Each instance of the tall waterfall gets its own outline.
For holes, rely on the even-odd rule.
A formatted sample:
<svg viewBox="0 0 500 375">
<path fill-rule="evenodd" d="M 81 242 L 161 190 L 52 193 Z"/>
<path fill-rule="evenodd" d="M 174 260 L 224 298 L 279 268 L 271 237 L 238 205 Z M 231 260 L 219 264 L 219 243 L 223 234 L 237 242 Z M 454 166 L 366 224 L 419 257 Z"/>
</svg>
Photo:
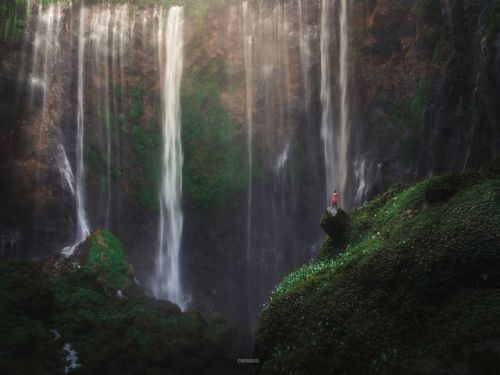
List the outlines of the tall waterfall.
<svg viewBox="0 0 500 375">
<path fill-rule="evenodd" d="M 307 16 L 315 9 L 303 0 L 287 2 L 277 1 L 243 1 L 241 7 L 241 37 L 243 52 L 240 68 L 245 77 L 246 117 L 247 164 L 249 168 L 246 212 L 247 256 L 246 264 L 248 303 L 251 328 L 255 326 L 259 308 L 281 277 L 299 264 L 309 259 L 311 244 L 316 241 L 315 228 L 311 230 L 298 222 L 309 215 L 309 209 L 317 216 L 316 203 L 320 200 L 308 195 L 309 191 L 305 191 L 303 180 L 305 173 L 310 183 L 320 185 L 320 181 L 315 179 L 317 164 L 315 158 L 301 153 L 310 147 L 317 148 L 318 142 L 312 139 L 316 137 L 311 115 L 314 75 L 312 62 L 316 31 L 312 18 Z M 295 230 L 299 227 L 314 239 L 301 237 Z M 231 29 L 235 15 L 234 11 L 228 13 Z M 315 202 L 304 209 L 303 201 Z"/>
<path fill-rule="evenodd" d="M 347 183 L 350 164 L 348 159 L 350 136 L 348 92 L 348 17 L 347 0 L 341 0 L 337 3 L 339 36 L 338 41 L 338 76 L 337 80 L 339 89 L 338 98 L 338 116 L 335 116 L 333 111 L 332 78 L 331 73 L 332 65 L 330 60 L 332 44 L 331 31 L 336 23 L 331 21 L 332 7 L 329 0 L 322 0 L 321 29 L 321 100 L 323 108 L 321 129 L 324 148 L 326 184 L 327 199 L 334 189 L 340 193 L 342 207 L 349 208 L 352 194 L 347 195 Z"/>
<path fill-rule="evenodd" d="M 329 196 L 332 192 L 336 183 L 335 178 L 336 169 L 335 160 L 335 146 L 332 102 L 331 83 L 330 43 L 331 45 L 330 30 L 331 26 L 330 21 L 330 0 L 322 0 L 321 21 L 321 37 L 320 41 L 321 57 L 321 80 L 320 95 L 323 108 L 322 112 L 321 133 L 324 148 L 325 166 L 325 170 L 327 201 L 329 200 Z"/>
<path fill-rule="evenodd" d="M 243 18 L 244 53 L 244 55 L 246 82 L 246 111 L 247 133 L 248 172 L 248 187 L 247 210 L 247 261 L 251 255 L 252 239 L 251 241 L 252 225 L 252 214 L 253 182 L 253 105 L 252 68 L 252 35 L 250 29 L 249 20 L 248 1 L 242 2 Z"/>
<path fill-rule="evenodd" d="M 183 7 L 174 6 L 169 9 L 167 22 L 161 11 L 159 18 L 158 40 L 160 71 L 160 78 L 162 85 L 162 113 L 163 145 L 163 166 L 160 196 L 160 210 L 159 243 L 156 258 L 156 268 L 152 288 L 156 298 L 167 299 L 173 301 L 183 309 L 187 306 L 181 283 L 180 274 L 180 253 L 183 224 L 183 216 L 181 207 L 183 154 L 181 142 L 180 92 L 183 69 Z"/>
<path fill-rule="evenodd" d="M 347 0 L 340 0 L 340 24 L 339 22 L 340 32 L 339 75 L 340 99 L 340 130 L 337 137 L 338 161 L 337 169 L 338 171 L 338 183 L 340 192 L 344 195 L 344 201 L 349 204 L 346 194 L 347 188 L 348 164 L 348 156 L 350 139 L 349 126 L 348 88 L 348 27 Z"/>
<path fill-rule="evenodd" d="M 77 115 L 77 129 L 76 152 L 76 168 L 75 191 L 77 222 L 77 229 L 75 243 L 63 249 L 63 254 L 70 256 L 73 254 L 77 246 L 86 239 L 90 232 L 89 225 L 85 208 L 85 173 L 84 150 L 84 92 L 83 88 L 84 82 L 84 58 L 86 35 L 85 37 L 86 13 L 86 9 L 82 0 L 81 4 L 79 25 L 78 48 L 77 89 L 77 100 L 78 104 Z"/>
</svg>

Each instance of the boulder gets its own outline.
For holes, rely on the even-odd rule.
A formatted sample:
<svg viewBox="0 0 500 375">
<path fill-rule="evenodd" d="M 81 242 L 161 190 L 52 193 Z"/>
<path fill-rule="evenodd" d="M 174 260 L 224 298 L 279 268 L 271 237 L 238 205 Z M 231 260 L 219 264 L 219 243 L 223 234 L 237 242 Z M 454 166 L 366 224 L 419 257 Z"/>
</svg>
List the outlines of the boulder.
<svg viewBox="0 0 500 375">
<path fill-rule="evenodd" d="M 448 200 L 459 191 L 459 189 L 454 187 L 434 187 L 436 188 L 431 188 L 425 191 L 425 197 L 426 201 L 432 204 L 433 203 L 437 203 L 444 202 Z"/>
<path fill-rule="evenodd" d="M 332 240 L 334 246 L 343 248 L 345 245 L 348 237 L 349 223 L 349 217 L 347 213 L 341 209 L 337 209 L 330 206 L 325 212 L 321 220 L 320 225 L 325 232 L 329 235 Z"/>
</svg>

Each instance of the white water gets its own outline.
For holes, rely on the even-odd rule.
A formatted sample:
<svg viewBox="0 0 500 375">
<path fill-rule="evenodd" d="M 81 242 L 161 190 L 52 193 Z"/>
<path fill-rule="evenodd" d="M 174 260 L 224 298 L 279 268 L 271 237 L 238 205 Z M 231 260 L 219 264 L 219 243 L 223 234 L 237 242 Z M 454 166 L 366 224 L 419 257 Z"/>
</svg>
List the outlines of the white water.
<svg viewBox="0 0 500 375">
<path fill-rule="evenodd" d="M 41 4 L 39 4 L 36 22 L 36 27 L 33 45 L 33 58 L 31 70 L 29 75 L 30 89 L 30 99 L 32 106 L 35 101 L 41 104 L 41 108 L 37 116 L 36 121 L 41 130 L 44 128 L 48 119 L 49 98 L 48 89 L 53 88 L 56 84 L 57 69 L 60 57 L 60 45 L 61 23 L 63 14 L 63 10 L 60 3 L 52 3 L 44 10 Z M 54 158 L 58 168 L 61 178 L 61 185 L 69 190 L 74 196 L 74 176 L 66 152 L 62 143 L 58 142 L 54 154 Z"/>
<path fill-rule="evenodd" d="M 331 84 L 331 76 L 330 72 L 331 68 L 330 59 L 330 0 L 322 0 L 321 23 L 321 36 L 320 40 L 321 58 L 321 82 L 320 95 L 322 106 L 321 136 L 323 141 L 325 164 L 326 190 L 326 200 L 329 201 L 329 197 L 335 188 L 335 154 L 334 141 L 333 118 Z"/>
<path fill-rule="evenodd" d="M 94 75 L 99 78 L 101 86 L 97 93 L 98 117 L 103 123 L 105 129 L 106 139 L 106 144 L 107 164 L 106 168 L 107 186 L 107 197 L 105 223 L 105 227 L 109 227 L 109 219 L 111 196 L 111 144 L 110 131 L 111 121 L 110 117 L 109 88 L 109 70 L 108 65 L 109 51 L 109 28 L 111 16 L 111 10 L 109 5 L 103 9 L 92 13 L 91 22 L 91 34 L 90 38 L 93 45 L 93 49 Z"/>
<path fill-rule="evenodd" d="M 69 160 L 68 159 L 64 148 L 62 144 L 58 144 L 58 150 L 57 161 L 59 172 L 61 176 L 61 185 L 67 187 L 74 197 L 75 192 L 74 183 L 74 177 Z"/>
<path fill-rule="evenodd" d="M 310 78 L 310 70 L 312 65 L 311 44 L 309 27 L 306 22 L 307 0 L 298 0 L 299 20 L 299 47 L 302 75 L 302 79 L 304 102 L 307 120 L 309 121 L 312 90 Z"/>
<path fill-rule="evenodd" d="M 63 352 L 65 357 L 66 362 L 65 369 L 65 375 L 82 366 L 78 363 L 78 353 L 73 348 L 71 344 L 69 343 L 65 343 L 63 348 Z"/>
<path fill-rule="evenodd" d="M 186 301 L 181 283 L 180 272 L 180 253 L 183 222 L 183 216 L 181 207 L 183 154 L 181 142 L 180 92 L 183 69 L 183 29 L 184 25 L 183 12 L 183 7 L 174 6 L 169 9 L 167 23 L 164 22 L 164 16 L 160 13 L 159 20 L 158 41 L 160 70 L 162 86 L 162 118 L 163 140 L 163 166 L 160 199 L 159 245 L 157 250 L 155 275 L 152 285 L 152 289 L 156 298 L 167 299 L 179 305 L 182 309 L 186 309 Z"/>
<path fill-rule="evenodd" d="M 349 167 L 349 162 L 348 158 L 350 138 L 349 108 L 348 97 L 348 80 L 348 21 L 347 0 L 339 0 L 339 19 L 338 58 L 339 74 L 338 78 L 339 94 L 337 99 L 339 103 L 338 126 L 334 122 L 331 82 L 332 78 L 331 73 L 330 49 L 332 40 L 330 32 L 332 28 L 330 17 L 331 9 L 330 0 L 322 0 L 321 29 L 321 100 L 323 108 L 321 132 L 324 146 L 326 185 L 327 200 L 334 189 L 338 191 L 342 203 L 346 209 L 350 204 L 347 194 L 347 183 Z"/>
<path fill-rule="evenodd" d="M 59 44 L 60 26 L 62 15 L 62 8 L 60 3 L 56 4 L 52 4 L 44 11 L 40 2 L 38 9 L 36 28 L 36 32 L 34 40 L 34 46 L 32 68 L 30 76 L 30 91 L 31 101 L 37 100 L 41 94 L 42 107 L 40 120 L 42 124 L 47 114 L 47 90 L 50 85 L 52 80 L 51 74 L 58 61 L 59 53 Z"/>
<path fill-rule="evenodd" d="M 248 171 L 248 188 L 247 211 L 247 261 L 251 255 L 252 240 L 251 242 L 252 222 L 251 216 L 252 218 L 253 178 L 253 105 L 252 68 L 252 37 L 249 24 L 250 24 L 248 6 L 248 1 L 242 2 L 243 20 L 244 54 L 246 81 L 246 101 L 247 145 Z"/>
<path fill-rule="evenodd" d="M 367 195 L 367 180 L 366 173 L 367 169 L 366 164 L 366 160 L 362 159 L 364 160 L 354 162 L 355 172 L 355 176 L 358 184 L 358 188 L 355 196 L 354 201 L 357 204 L 362 204 L 366 201 Z"/>
<path fill-rule="evenodd" d="M 344 201 L 346 201 L 348 166 L 348 154 L 350 138 L 349 130 L 348 83 L 348 29 L 347 0 L 340 0 L 340 48 L 339 61 L 340 71 L 339 75 L 340 97 L 340 131 L 336 140 L 338 152 L 338 162 L 337 166 L 339 190 L 344 197 Z"/>
<path fill-rule="evenodd" d="M 85 175 L 84 152 L 84 94 L 83 90 L 84 76 L 84 61 L 85 43 L 86 39 L 85 34 L 86 9 L 82 1 L 80 11 L 78 45 L 78 80 L 77 99 L 78 103 L 77 122 L 76 160 L 77 160 L 75 193 L 77 217 L 77 230 L 75 242 L 74 244 L 63 249 L 62 253 L 67 256 L 73 255 L 77 246 L 85 240 L 90 233 L 89 226 L 85 209 Z"/>
</svg>

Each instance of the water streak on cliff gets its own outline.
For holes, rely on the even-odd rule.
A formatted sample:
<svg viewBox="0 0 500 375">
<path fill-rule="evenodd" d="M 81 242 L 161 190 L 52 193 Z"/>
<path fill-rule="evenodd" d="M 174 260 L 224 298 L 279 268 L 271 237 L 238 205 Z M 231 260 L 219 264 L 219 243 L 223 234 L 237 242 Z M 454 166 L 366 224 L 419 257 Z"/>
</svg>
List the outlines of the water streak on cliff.
<svg viewBox="0 0 500 375">
<path fill-rule="evenodd" d="M 182 195 L 182 178 L 183 154 L 181 142 L 180 93 L 183 68 L 183 29 L 184 25 L 183 8 L 175 6 L 169 9 L 167 20 L 161 11 L 158 20 L 158 51 L 160 68 L 159 72 L 162 85 L 162 102 L 163 158 L 162 178 L 160 193 L 160 209 L 159 242 L 155 265 L 155 274 L 152 286 L 155 297 L 170 300 L 174 302 L 184 309 L 186 305 L 186 301 L 181 283 L 180 270 L 180 257 L 183 217 L 181 205 Z"/>
</svg>

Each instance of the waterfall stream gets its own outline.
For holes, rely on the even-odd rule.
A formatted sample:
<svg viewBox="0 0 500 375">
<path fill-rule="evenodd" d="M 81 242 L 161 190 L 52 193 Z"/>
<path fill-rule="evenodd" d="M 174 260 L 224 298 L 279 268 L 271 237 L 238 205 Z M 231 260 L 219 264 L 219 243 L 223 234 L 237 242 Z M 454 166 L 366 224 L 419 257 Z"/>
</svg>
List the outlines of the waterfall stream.
<svg viewBox="0 0 500 375">
<path fill-rule="evenodd" d="M 321 21 L 321 100 L 323 108 L 322 113 L 322 136 L 324 147 L 326 186 L 327 202 L 331 193 L 335 190 L 339 192 L 342 207 L 348 209 L 351 204 L 351 195 L 347 191 L 348 177 L 351 164 L 348 158 L 349 154 L 350 135 L 349 108 L 348 95 L 349 91 L 348 82 L 349 78 L 348 61 L 348 17 L 347 0 L 342 0 L 336 3 L 338 14 L 338 22 L 331 20 L 332 6 L 329 0 L 322 0 Z M 336 80 L 338 87 L 338 95 L 332 95 L 332 66 L 331 57 L 332 49 L 337 42 L 338 44 L 338 76 Z M 331 37 L 331 30 L 335 30 L 338 23 L 338 37 Z M 338 103 L 335 108 L 338 108 L 338 115 L 334 114 L 334 101 Z"/>
<path fill-rule="evenodd" d="M 158 39 L 160 74 L 160 80 L 162 84 L 162 110 L 161 114 L 163 134 L 163 165 L 160 195 L 160 209 L 159 242 L 156 258 L 156 268 L 152 288 L 156 298 L 167 299 L 176 303 L 183 309 L 187 306 L 181 283 L 180 272 L 180 255 L 183 218 L 181 205 L 182 193 L 182 177 L 183 155 L 181 140 L 180 102 L 180 92 L 183 69 L 183 29 L 184 25 L 183 8 L 175 6 L 168 11 L 168 17 L 167 22 L 161 11 L 159 16 Z"/>
<path fill-rule="evenodd" d="M 329 203 L 329 196 L 333 191 L 336 183 L 335 178 L 336 165 L 335 164 L 335 158 L 333 118 L 331 83 L 330 43 L 330 0 L 322 0 L 321 19 L 321 37 L 320 41 L 321 55 L 321 91 L 320 95 L 322 106 L 321 137 L 323 141 L 325 164 L 326 192 L 326 199 Z"/>
<path fill-rule="evenodd" d="M 250 29 L 249 20 L 248 2 L 244 1 L 242 4 L 243 15 L 244 57 L 245 70 L 246 92 L 246 117 L 247 131 L 248 175 L 248 187 L 247 210 L 247 262 L 251 255 L 252 239 L 251 241 L 252 223 L 253 173 L 253 98 L 252 75 L 252 34 Z"/>
<path fill-rule="evenodd" d="M 340 110 L 340 130 L 337 135 L 336 140 L 336 147 L 338 151 L 338 162 L 336 167 L 338 178 L 338 185 L 340 193 L 344 200 L 344 207 L 349 209 L 350 203 L 347 196 L 347 178 L 350 165 L 348 158 L 349 146 L 350 140 L 348 90 L 349 90 L 348 83 L 348 27 L 347 0 L 340 0 L 339 18 L 340 20 L 339 26 L 340 30 L 339 63 Z"/>
<path fill-rule="evenodd" d="M 77 91 L 77 100 L 78 104 L 77 115 L 77 130 L 76 153 L 76 168 L 75 191 L 77 222 L 77 230 L 74 244 L 63 249 L 63 254 L 68 256 L 73 255 L 77 246 L 85 240 L 90 233 L 89 225 L 85 208 L 85 172 L 84 149 L 84 91 L 83 87 L 84 83 L 84 62 L 85 44 L 86 38 L 85 34 L 86 16 L 86 9 L 82 0 L 80 11 L 78 46 Z"/>
</svg>

